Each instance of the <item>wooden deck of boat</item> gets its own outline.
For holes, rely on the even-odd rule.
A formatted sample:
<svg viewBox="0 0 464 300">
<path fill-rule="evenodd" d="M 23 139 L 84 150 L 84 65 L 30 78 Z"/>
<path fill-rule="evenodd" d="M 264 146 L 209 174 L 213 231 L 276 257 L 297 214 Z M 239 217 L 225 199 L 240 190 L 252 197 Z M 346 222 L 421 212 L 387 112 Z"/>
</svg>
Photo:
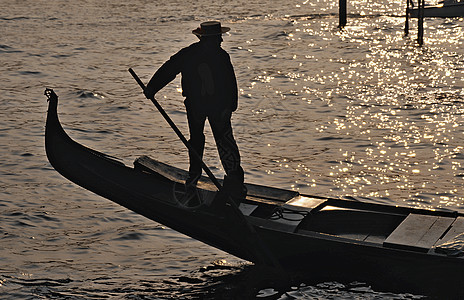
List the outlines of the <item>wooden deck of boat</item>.
<svg viewBox="0 0 464 300">
<path fill-rule="evenodd" d="M 290 200 L 300 193 L 292 191 L 270 187 L 266 187 L 253 184 L 246 184 L 245 184 L 248 190 L 247 200 L 276 205 L 281 205 Z M 188 175 L 187 171 L 169 165 L 152 159 L 147 156 L 141 156 L 135 160 L 134 167 L 149 173 L 160 175 L 174 182 L 184 183 Z M 198 182 L 198 188 L 210 191 L 217 191 L 217 189 L 209 178 L 202 176 Z M 218 181 L 222 184 L 222 179 Z"/>
</svg>

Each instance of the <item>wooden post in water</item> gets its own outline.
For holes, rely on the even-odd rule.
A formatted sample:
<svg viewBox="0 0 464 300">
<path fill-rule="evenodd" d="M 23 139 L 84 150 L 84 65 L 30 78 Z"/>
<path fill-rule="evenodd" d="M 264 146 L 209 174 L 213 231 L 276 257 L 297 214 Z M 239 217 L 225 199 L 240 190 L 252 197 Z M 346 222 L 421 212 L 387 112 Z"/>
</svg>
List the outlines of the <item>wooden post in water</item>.
<svg viewBox="0 0 464 300">
<path fill-rule="evenodd" d="M 424 24 L 424 6 L 425 0 L 418 0 L 418 6 L 419 4 L 418 11 L 418 36 L 417 41 L 419 45 L 420 46 L 424 45 L 423 44 Z"/>
<path fill-rule="evenodd" d="M 405 28 L 404 29 L 405 36 L 408 36 L 409 32 L 409 16 L 410 4 L 410 0 L 405 0 L 407 1 L 406 12 Z"/>
<path fill-rule="evenodd" d="M 339 26 L 337 26 L 341 29 L 345 27 L 347 23 L 347 0 L 339 0 Z"/>
</svg>

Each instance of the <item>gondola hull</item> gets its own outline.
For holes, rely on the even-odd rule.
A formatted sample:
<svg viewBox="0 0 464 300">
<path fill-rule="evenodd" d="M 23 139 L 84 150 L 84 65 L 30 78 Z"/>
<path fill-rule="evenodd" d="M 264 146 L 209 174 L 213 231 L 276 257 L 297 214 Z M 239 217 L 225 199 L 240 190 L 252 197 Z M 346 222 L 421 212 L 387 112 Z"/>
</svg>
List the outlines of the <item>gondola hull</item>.
<svg viewBox="0 0 464 300">
<path fill-rule="evenodd" d="M 454 231 L 459 231 L 463 216 L 455 212 L 432 211 L 305 195 L 294 192 L 247 183 L 248 196 L 239 207 L 244 219 L 255 231 L 256 236 L 249 234 L 243 224 L 238 224 L 231 210 L 224 205 L 214 209 L 217 200 L 214 186 L 205 178 L 200 179 L 199 190 L 210 201 L 193 208 L 181 205 L 175 195 L 175 187 L 183 182 L 187 172 L 146 157 L 137 158 L 133 169 L 104 154 L 81 145 L 71 139 L 62 128 L 57 115 L 58 96 L 49 91 L 49 105 L 46 127 L 45 142 L 48 159 L 54 168 L 65 177 L 80 186 L 148 218 L 214 247 L 251 262 L 260 263 L 264 261 L 259 255 L 263 248 L 267 252 L 262 254 L 274 258 L 285 271 L 302 273 L 309 280 L 336 280 L 344 282 L 363 281 L 382 289 L 430 294 L 455 298 L 464 297 L 464 261 L 461 257 L 438 253 L 435 247 Z M 431 228 L 422 234 L 428 238 L 412 242 L 415 233 L 405 237 L 402 231 L 419 222 L 429 222 Z M 256 243 L 247 243 L 253 236 L 258 239 L 262 249 L 256 249 Z M 427 241 L 435 237 L 436 241 Z"/>
</svg>

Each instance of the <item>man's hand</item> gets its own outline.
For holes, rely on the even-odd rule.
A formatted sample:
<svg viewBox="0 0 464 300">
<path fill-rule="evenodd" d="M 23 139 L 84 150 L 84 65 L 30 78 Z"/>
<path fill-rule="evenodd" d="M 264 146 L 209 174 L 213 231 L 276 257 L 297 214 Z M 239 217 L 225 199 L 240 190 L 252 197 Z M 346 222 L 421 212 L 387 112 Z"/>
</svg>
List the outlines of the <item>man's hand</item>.
<svg viewBox="0 0 464 300">
<path fill-rule="evenodd" d="M 153 99 L 155 94 L 153 90 L 154 89 L 152 89 L 147 86 L 144 90 L 144 93 L 147 99 Z"/>
</svg>

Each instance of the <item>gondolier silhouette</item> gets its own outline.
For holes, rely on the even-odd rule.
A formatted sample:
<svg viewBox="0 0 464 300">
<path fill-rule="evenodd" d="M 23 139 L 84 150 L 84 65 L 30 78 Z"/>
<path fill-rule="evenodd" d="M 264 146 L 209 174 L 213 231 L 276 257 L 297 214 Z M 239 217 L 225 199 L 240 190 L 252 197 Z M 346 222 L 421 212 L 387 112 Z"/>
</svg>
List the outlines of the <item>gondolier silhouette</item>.
<svg viewBox="0 0 464 300">
<path fill-rule="evenodd" d="M 238 92 L 236 78 L 228 53 L 221 48 L 222 34 L 231 29 L 227 27 L 222 27 L 219 21 L 202 22 L 199 27 L 191 32 L 201 40 L 180 50 L 161 66 L 152 77 L 144 91 L 147 98 L 152 98 L 160 90 L 174 79 L 181 72 L 182 95 L 186 98 L 184 102 L 186 108 L 190 135 L 189 143 L 194 151 L 202 158 L 205 144 L 204 126 L 207 118 L 212 130 L 222 164 L 226 173 L 224 179 L 223 190 L 237 202 L 247 194 L 244 185 L 244 172 L 240 164 L 240 155 L 238 147 L 234 138 L 231 123 L 232 112 L 237 109 L 238 99 Z M 187 197 L 195 196 L 196 186 L 202 172 L 201 162 L 189 151 L 190 164 L 188 177 L 185 183 Z"/>
</svg>

